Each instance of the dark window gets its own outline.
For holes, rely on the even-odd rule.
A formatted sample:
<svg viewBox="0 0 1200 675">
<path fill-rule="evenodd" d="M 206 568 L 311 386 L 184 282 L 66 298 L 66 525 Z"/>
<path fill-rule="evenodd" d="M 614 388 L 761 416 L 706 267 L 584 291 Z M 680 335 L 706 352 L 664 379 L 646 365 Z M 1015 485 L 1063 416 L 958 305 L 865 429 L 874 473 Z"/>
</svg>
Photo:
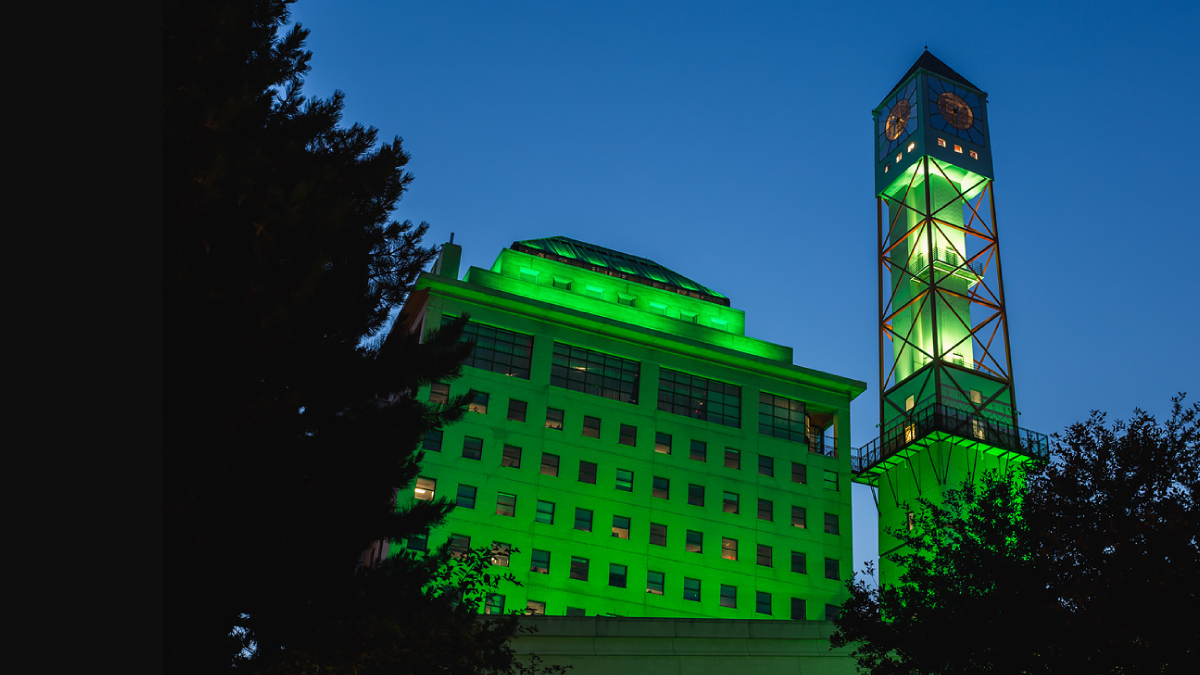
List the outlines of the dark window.
<svg viewBox="0 0 1200 675">
<path fill-rule="evenodd" d="M 570 567 L 569 578 L 585 581 L 588 581 L 589 559 L 577 557 L 572 557 Z"/>
<path fill-rule="evenodd" d="M 514 517 L 515 515 L 516 495 L 503 493 L 499 493 L 497 499 L 496 514 L 501 516 Z"/>
<path fill-rule="evenodd" d="M 837 559 L 825 558 L 825 578 L 833 580 L 840 580 L 839 564 Z"/>
<path fill-rule="evenodd" d="M 554 504 L 546 501 L 538 500 L 537 505 L 537 509 L 535 517 L 536 522 L 548 524 L 553 524 L 554 516 Z"/>
<path fill-rule="evenodd" d="M 633 472 L 628 470 L 620 469 L 616 469 L 616 490 L 633 492 Z"/>
<path fill-rule="evenodd" d="M 705 441 L 692 439 L 690 442 L 690 459 L 703 462 L 706 462 L 707 445 Z"/>
<path fill-rule="evenodd" d="M 612 536 L 616 538 L 626 539 L 630 539 L 630 532 L 631 522 L 629 517 L 617 516 L 613 515 Z"/>
<path fill-rule="evenodd" d="M 792 509 L 792 517 L 791 515 L 792 526 L 797 527 L 802 529 L 807 527 L 806 516 L 806 509 L 803 507 L 793 506 Z"/>
<path fill-rule="evenodd" d="M 840 534 L 839 521 L 839 517 L 837 514 L 825 513 L 824 516 L 825 525 L 824 530 L 826 534 L 838 535 Z"/>
<path fill-rule="evenodd" d="M 738 547 L 737 540 L 723 537 L 722 540 L 722 545 L 721 558 L 737 562 L 738 556 Z"/>
<path fill-rule="evenodd" d="M 653 479 L 653 487 L 652 496 L 658 498 L 669 499 L 669 479 L 664 477 L 655 476 Z"/>
<path fill-rule="evenodd" d="M 558 455 L 544 452 L 542 455 L 540 473 L 544 475 L 555 477 L 559 476 L 559 467 L 560 459 Z"/>
<path fill-rule="evenodd" d="M 474 509 L 477 490 L 476 487 L 465 485 L 459 485 L 457 490 L 456 505 L 463 508 Z"/>
<path fill-rule="evenodd" d="M 723 499 L 723 511 L 728 513 L 737 514 L 739 513 L 739 495 L 731 492 L 724 492 Z"/>
<path fill-rule="evenodd" d="M 688 552 L 702 553 L 703 543 L 703 534 L 697 531 L 687 530 L 686 533 L 686 539 L 685 550 Z"/>
<path fill-rule="evenodd" d="M 510 399 L 507 417 L 508 420 L 522 422 L 526 422 L 527 402 L 513 399 Z"/>
<path fill-rule="evenodd" d="M 439 429 L 435 429 L 427 432 L 423 439 L 422 450 L 429 452 L 441 452 L 442 448 L 443 435 L 443 431 Z"/>
<path fill-rule="evenodd" d="M 807 484 L 807 468 L 805 464 L 794 462 L 792 462 L 792 472 L 791 481 L 800 484 Z"/>
<path fill-rule="evenodd" d="M 840 612 L 840 608 L 834 605 L 826 604 L 825 607 L 825 621 L 834 621 L 838 619 Z"/>
<path fill-rule="evenodd" d="M 793 620 L 806 620 L 805 611 L 805 600 L 798 598 L 791 598 L 791 613 L 790 618 Z"/>
<path fill-rule="evenodd" d="M 505 596 L 497 594 L 488 594 L 485 601 L 484 613 L 488 615 L 495 614 L 503 614 L 504 610 Z"/>
<path fill-rule="evenodd" d="M 575 510 L 575 518 L 574 529 L 588 532 L 592 532 L 593 520 L 593 511 L 577 507 Z"/>
<path fill-rule="evenodd" d="M 609 580 L 609 585 L 615 587 L 626 588 L 627 582 L 627 567 L 624 565 L 610 563 Z"/>
<path fill-rule="evenodd" d="M 646 592 L 651 594 L 660 595 L 664 595 L 665 585 L 665 574 L 662 572 L 648 571 L 647 576 L 647 585 Z"/>
<path fill-rule="evenodd" d="M 791 554 L 791 571 L 794 573 L 807 574 L 806 563 L 806 554 L 802 552 L 792 551 Z"/>
<path fill-rule="evenodd" d="M 736 449 L 728 448 L 725 449 L 724 460 L 724 466 L 727 468 L 736 469 L 740 469 L 740 451 Z"/>
<path fill-rule="evenodd" d="M 584 608 L 567 607 L 566 612 L 566 616 L 573 617 L 582 617 L 586 615 Z"/>
<path fill-rule="evenodd" d="M 520 468 L 520 464 L 522 451 L 520 447 L 503 445 L 502 467 Z"/>
<path fill-rule="evenodd" d="M 506 567 L 510 566 L 511 545 L 507 543 L 497 542 L 494 541 L 492 546 L 491 557 L 490 561 L 493 566 L 502 566 Z"/>
<path fill-rule="evenodd" d="M 773 521 L 773 502 L 769 500 L 761 499 L 758 500 L 758 511 L 757 515 L 758 519 L 769 521 Z"/>
<path fill-rule="evenodd" d="M 660 432 L 656 432 L 655 437 L 655 452 L 663 454 L 671 454 L 672 446 L 672 435 Z"/>
<path fill-rule="evenodd" d="M 774 461 L 772 457 L 761 455 L 759 455 L 758 470 L 759 475 L 770 477 L 774 477 Z"/>
<path fill-rule="evenodd" d="M 689 505 L 704 506 L 705 490 L 704 486 L 689 484 L 688 491 L 688 501 Z"/>
<path fill-rule="evenodd" d="M 660 373 L 658 409 L 737 428 L 740 428 L 741 401 L 741 390 L 739 386 L 663 368 Z"/>
<path fill-rule="evenodd" d="M 489 398 L 489 394 L 485 392 L 480 392 L 476 391 L 469 407 L 469 411 L 483 414 L 487 413 Z"/>
<path fill-rule="evenodd" d="M 564 418 L 564 413 L 561 409 L 547 408 L 545 428 L 556 430 L 563 430 Z"/>
<path fill-rule="evenodd" d="M 406 549 L 414 551 L 424 552 L 428 551 L 428 535 L 416 534 L 418 535 L 411 535 L 406 538 Z"/>
<path fill-rule="evenodd" d="M 771 546 L 762 544 L 757 544 L 757 552 L 756 561 L 758 565 L 768 567 L 773 567 L 772 556 L 773 552 Z"/>
<path fill-rule="evenodd" d="M 771 615 L 771 597 L 769 593 L 758 591 L 756 593 L 756 613 L 760 614 Z"/>
<path fill-rule="evenodd" d="M 581 459 L 579 468 L 578 479 L 581 482 L 592 484 L 596 484 L 597 476 L 597 464 L 592 462 L 582 461 Z"/>
<path fill-rule="evenodd" d="M 465 535 L 451 534 L 449 540 L 449 550 L 454 556 L 459 557 L 464 555 L 470 551 L 470 537 Z"/>
<path fill-rule="evenodd" d="M 720 587 L 720 606 L 730 608 L 737 608 L 737 590 L 735 586 L 722 584 Z"/>
<path fill-rule="evenodd" d="M 482 439 L 467 437 L 464 440 L 462 456 L 468 459 L 477 460 L 481 459 L 483 443 Z"/>
<path fill-rule="evenodd" d="M 550 563 L 550 552 L 543 550 L 533 549 L 531 560 L 531 572 L 548 574 Z"/>
<path fill-rule="evenodd" d="M 667 526 L 663 524 L 651 523 L 650 528 L 650 544 L 654 545 L 663 546 L 667 546 Z"/>
<path fill-rule="evenodd" d="M 619 401 L 637 404 L 640 362 L 582 348 L 554 342 L 551 375 L 551 385 Z"/>
<path fill-rule="evenodd" d="M 832 491 L 839 491 L 839 485 L 838 476 L 836 472 L 828 470 L 824 470 L 824 489 Z"/>
<path fill-rule="evenodd" d="M 449 384 L 441 383 L 435 383 L 431 385 L 429 401 L 436 404 L 446 404 L 449 400 L 449 394 L 450 388 Z"/>
<path fill-rule="evenodd" d="M 601 421 L 600 418 L 585 415 L 583 419 L 583 436 L 593 438 L 600 438 Z"/>
<path fill-rule="evenodd" d="M 464 365 L 529 380 L 533 341 L 533 336 L 470 321 L 464 329 L 462 335 L 462 340 L 475 339 L 475 345 L 470 356 L 464 361 Z M 442 323 L 448 323 L 453 317 L 445 316 Z"/>
<path fill-rule="evenodd" d="M 636 427 L 631 425 L 621 424 L 619 432 L 619 443 L 630 446 L 636 446 L 636 441 L 637 431 Z"/>
<path fill-rule="evenodd" d="M 434 499 L 436 490 L 436 479 L 421 477 L 417 477 L 416 484 L 414 490 L 414 498 L 423 501 L 430 501 Z"/>
<path fill-rule="evenodd" d="M 701 597 L 701 581 L 697 579 L 689 578 L 684 577 L 684 592 L 683 594 L 684 600 L 695 601 L 700 601 Z"/>
<path fill-rule="evenodd" d="M 782 439 L 798 442 L 805 442 L 806 438 L 805 417 L 805 404 L 800 401 L 766 393 L 760 393 L 759 410 L 759 433 Z"/>
</svg>

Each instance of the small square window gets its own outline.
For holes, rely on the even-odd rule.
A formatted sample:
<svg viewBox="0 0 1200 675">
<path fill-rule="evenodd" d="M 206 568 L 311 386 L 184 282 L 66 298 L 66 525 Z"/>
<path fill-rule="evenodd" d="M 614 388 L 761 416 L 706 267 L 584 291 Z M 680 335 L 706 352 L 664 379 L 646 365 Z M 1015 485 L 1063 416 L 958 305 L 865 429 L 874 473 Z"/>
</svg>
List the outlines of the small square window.
<svg viewBox="0 0 1200 675">
<path fill-rule="evenodd" d="M 825 604 L 825 621 L 835 621 L 839 618 L 840 612 L 840 608 L 831 604 Z"/>
<path fill-rule="evenodd" d="M 937 138 L 937 145 L 940 147 L 947 147 L 947 143 L 945 139 L 941 138 Z"/>
<path fill-rule="evenodd" d="M 660 432 L 656 432 L 655 437 L 655 452 L 662 454 L 670 455 L 672 446 L 672 435 Z"/>
<path fill-rule="evenodd" d="M 436 487 L 436 479 L 422 477 L 418 477 L 414 491 L 414 498 L 423 501 L 431 501 L 434 499 Z"/>
<path fill-rule="evenodd" d="M 583 436 L 593 438 L 600 438 L 601 421 L 599 417 L 585 416 L 583 422 Z"/>
<path fill-rule="evenodd" d="M 619 443 L 628 446 L 636 446 L 636 441 L 637 431 L 636 427 L 631 425 L 621 424 L 619 431 Z"/>
<path fill-rule="evenodd" d="M 635 296 L 631 296 L 622 294 L 618 294 L 618 303 L 622 305 L 630 306 L 634 306 L 635 302 Z"/>
<path fill-rule="evenodd" d="M 684 591 L 683 596 L 684 600 L 693 601 L 700 601 L 701 597 L 701 581 L 697 579 L 689 578 L 684 577 Z"/>
<path fill-rule="evenodd" d="M 791 598 L 790 616 L 791 620 L 806 620 L 805 600 L 800 598 Z"/>
<path fill-rule="evenodd" d="M 647 585 L 646 592 L 651 594 L 660 595 L 664 595 L 665 587 L 665 574 L 662 572 L 648 571 L 647 576 Z"/>
<path fill-rule="evenodd" d="M 688 489 L 688 504 L 691 505 L 704 507 L 705 498 L 705 490 L 704 486 L 692 484 L 689 484 Z"/>
<path fill-rule="evenodd" d="M 474 509 L 477 490 L 475 487 L 467 485 L 459 485 L 457 490 L 456 505 L 463 508 Z"/>
<path fill-rule="evenodd" d="M 738 556 L 737 543 L 736 539 L 722 537 L 722 545 L 721 558 L 737 562 Z"/>
<path fill-rule="evenodd" d="M 510 399 L 508 411 L 507 415 L 507 419 L 511 421 L 526 422 L 527 402 L 513 399 Z"/>
<path fill-rule="evenodd" d="M 649 541 L 651 545 L 663 546 L 667 546 L 667 527 L 665 524 L 651 523 L 650 528 L 650 536 Z"/>
<path fill-rule="evenodd" d="M 723 511 L 727 513 L 738 514 L 740 509 L 739 504 L 739 496 L 737 493 L 729 492 L 724 492 L 723 497 Z"/>
<path fill-rule="evenodd" d="M 468 553 L 470 549 L 470 537 L 465 535 L 450 534 L 448 550 L 456 557 L 460 557 Z"/>
<path fill-rule="evenodd" d="M 839 484 L 838 475 L 835 471 L 825 470 L 824 475 L 824 489 L 832 491 L 839 492 Z"/>
<path fill-rule="evenodd" d="M 565 290 L 570 290 L 572 286 L 571 280 L 558 277 L 553 277 L 552 284 L 553 287 Z"/>
<path fill-rule="evenodd" d="M 885 165 L 884 168 L 884 173 L 886 174 L 889 172 L 890 166 L 891 165 Z"/>
<path fill-rule="evenodd" d="M 575 510 L 575 518 L 574 529 L 588 532 L 592 532 L 593 522 L 593 511 L 577 507 Z"/>
<path fill-rule="evenodd" d="M 758 503 L 757 516 L 759 520 L 773 521 L 773 501 L 763 499 L 759 498 Z"/>
<path fill-rule="evenodd" d="M 633 472 L 629 470 L 617 469 L 616 472 L 616 489 L 618 490 L 632 492 L 633 490 Z"/>
<path fill-rule="evenodd" d="M 484 615 L 500 615 L 504 614 L 504 608 L 505 596 L 497 594 L 488 594 L 485 601 Z"/>
<path fill-rule="evenodd" d="M 915 148 L 915 142 L 910 142 L 908 146 L 907 145 L 907 150 L 908 152 L 912 152 Z"/>
<path fill-rule="evenodd" d="M 503 448 L 502 462 L 501 467 L 520 468 L 522 449 L 519 447 L 508 445 L 504 445 Z"/>
<path fill-rule="evenodd" d="M 551 502 L 538 500 L 537 505 L 537 509 L 535 517 L 536 522 L 548 524 L 553 524 L 554 516 L 554 509 L 555 505 Z"/>
<path fill-rule="evenodd" d="M 968 152 L 971 159 L 978 160 L 978 154 L 976 151 L 972 150 Z"/>
<path fill-rule="evenodd" d="M 690 442 L 690 459 L 702 462 L 706 462 L 707 446 L 705 441 L 692 439 Z"/>
<path fill-rule="evenodd" d="M 592 298 L 599 299 L 603 299 L 603 289 L 601 288 L 589 285 L 585 285 L 585 295 Z"/>
<path fill-rule="evenodd" d="M 489 394 L 484 392 L 475 392 L 473 399 L 469 405 L 469 411 L 486 414 L 488 408 Z"/>
<path fill-rule="evenodd" d="M 443 431 L 439 429 L 435 429 L 427 432 L 424 437 L 422 445 L 422 449 L 427 452 L 441 452 L 442 448 L 443 435 Z"/>
<path fill-rule="evenodd" d="M 954 148 L 954 152 L 961 154 L 962 152 L 962 146 L 956 144 L 952 147 Z"/>
<path fill-rule="evenodd" d="M 497 499 L 496 515 L 509 517 L 515 517 L 516 495 L 504 493 L 499 493 Z"/>
<path fill-rule="evenodd" d="M 825 525 L 824 530 L 826 534 L 840 535 L 839 520 L 838 514 L 824 513 Z"/>
<path fill-rule="evenodd" d="M 720 587 L 720 606 L 724 607 L 737 609 L 737 590 L 735 586 L 722 584 Z"/>
<path fill-rule="evenodd" d="M 563 430 L 564 416 L 564 411 L 560 409 L 547 408 L 545 428 L 556 430 Z"/>
<path fill-rule="evenodd" d="M 609 580 L 609 585 L 614 587 L 627 588 L 627 567 L 624 565 L 610 563 Z"/>
<path fill-rule="evenodd" d="M 840 580 L 839 567 L 839 563 L 837 559 L 825 558 L 825 579 Z"/>
<path fill-rule="evenodd" d="M 464 437 L 462 456 L 464 458 L 474 460 L 481 460 L 483 442 L 481 438 Z"/>
<path fill-rule="evenodd" d="M 724 466 L 727 468 L 736 469 L 740 469 L 740 451 L 732 448 L 725 448 L 725 459 Z"/>
<path fill-rule="evenodd" d="M 687 530 L 686 533 L 686 537 L 685 550 L 688 552 L 702 553 L 703 543 L 703 534 L 697 531 Z"/>
<path fill-rule="evenodd" d="M 689 323 L 696 324 L 698 319 L 697 314 L 684 311 L 680 310 L 680 320 Z"/>
<path fill-rule="evenodd" d="M 626 540 L 630 538 L 630 526 L 631 522 L 629 517 L 618 516 L 614 515 L 612 527 L 612 537 Z"/>
<path fill-rule="evenodd" d="M 435 383 L 431 385 L 429 401 L 436 404 L 448 404 L 450 388 L 449 384 L 441 383 Z"/>
<path fill-rule="evenodd" d="M 803 574 L 807 574 L 806 563 L 806 554 L 802 552 L 792 551 L 791 554 L 791 571 L 794 573 Z"/>
<path fill-rule="evenodd" d="M 520 279 L 525 282 L 535 283 L 536 285 L 539 274 L 537 271 L 525 268 L 521 268 L 519 272 Z"/>
<path fill-rule="evenodd" d="M 555 477 L 559 476 L 559 467 L 560 459 L 558 455 L 543 452 L 542 456 L 540 474 Z"/>
<path fill-rule="evenodd" d="M 546 611 L 546 604 L 542 601 L 528 600 L 527 602 L 526 615 L 545 615 Z"/>
<path fill-rule="evenodd" d="M 656 498 L 669 499 L 669 479 L 664 477 L 655 476 L 653 479 L 653 485 L 652 496 Z"/>
<path fill-rule="evenodd" d="M 915 406 L 915 395 L 908 395 L 905 400 L 905 411 L 911 411 Z"/>
<path fill-rule="evenodd" d="M 582 617 L 586 616 L 585 610 L 582 608 L 571 607 L 567 607 L 566 612 L 566 616 L 571 617 Z"/>
<path fill-rule="evenodd" d="M 507 543 L 497 542 L 494 541 L 492 546 L 491 557 L 490 561 L 492 565 L 506 567 L 510 566 L 511 549 L 511 545 Z"/>
<path fill-rule="evenodd" d="M 543 550 L 533 549 L 531 560 L 531 572 L 544 574 L 548 574 L 550 563 L 550 552 Z"/>
<path fill-rule="evenodd" d="M 406 548 L 413 551 L 424 552 L 428 552 L 428 535 L 422 534 L 417 534 L 415 535 L 411 535 L 406 538 Z"/>
<path fill-rule="evenodd" d="M 595 463 L 581 460 L 580 463 L 578 477 L 579 482 L 582 482 L 590 484 L 596 484 L 597 476 L 597 464 Z"/>
<path fill-rule="evenodd" d="M 774 461 L 772 457 L 761 455 L 759 455 L 758 470 L 758 475 L 769 477 L 774 477 Z"/>
<path fill-rule="evenodd" d="M 791 518 L 793 527 L 797 527 L 803 529 L 807 527 L 806 520 L 806 510 L 804 507 L 794 506 L 792 508 L 792 514 Z"/>
<path fill-rule="evenodd" d="M 764 592 L 756 591 L 756 613 L 759 614 L 771 615 L 771 594 Z"/>
<path fill-rule="evenodd" d="M 903 155 L 902 153 L 898 153 L 895 158 L 895 160 L 898 164 L 902 159 Z"/>
<path fill-rule="evenodd" d="M 771 546 L 763 544 L 757 544 L 757 551 L 756 562 L 758 566 L 773 567 L 773 551 Z"/>
<path fill-rule="evenodd" d="M 804 464 L 792 462 L 792 470 L 791 481 L 800 484 L 807 484 L 807 466 Z"/>
<path fill-rule="evenodd" d="M 588 581 L 589 563 L 589 559 L 577 557 L 572 557 L 570 567 L 569 578 L 584 581 Z"/>
</svg>

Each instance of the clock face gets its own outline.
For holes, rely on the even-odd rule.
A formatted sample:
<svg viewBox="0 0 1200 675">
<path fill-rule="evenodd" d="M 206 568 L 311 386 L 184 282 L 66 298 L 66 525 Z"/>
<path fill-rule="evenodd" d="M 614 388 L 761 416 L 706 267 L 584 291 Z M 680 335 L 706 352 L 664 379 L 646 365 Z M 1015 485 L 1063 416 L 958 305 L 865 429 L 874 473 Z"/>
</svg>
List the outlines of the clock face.
<svg viewBox="0 0 1200 675">
<path fill-rule="evenodd" d="M 938 131 L 982 146 L 986 145 L 985 125 L 982 102 L 978 94 L 931 76 L 929 81 L 930 126 Z"/>
<path fill-rule="evenodd" d="M 882 160 L 902 145 L 903 141 L 917 128 L 919 122 L 918 103 L 917 78 L 914 77 L 891 97 L 884 105 L 878 117 L 877 141 L 878 159 Z"/>
</svg>

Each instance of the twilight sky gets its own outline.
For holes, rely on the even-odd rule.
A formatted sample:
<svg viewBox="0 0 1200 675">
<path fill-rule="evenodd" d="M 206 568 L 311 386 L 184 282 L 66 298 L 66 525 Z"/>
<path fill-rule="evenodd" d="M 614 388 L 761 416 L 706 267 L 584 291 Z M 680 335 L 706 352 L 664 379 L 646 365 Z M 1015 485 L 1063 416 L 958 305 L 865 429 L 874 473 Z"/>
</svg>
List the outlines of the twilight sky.
<svg viewBox="0 0 1200 675">
<path fill-rule="evenodd" d="M 315 53 L 304 93 L 325 98 L 338 88 L 346 93 L 345 122 L 376 126 L 384 139 L 402 135 L 415 179 L 395 217 L 432 224 L 427 244 L 444 243 L 453 231 L 467 265 L 490 267 L 500 249 L 517 240 L 563 235 L 655 260 L 724 294 L 746 313 L 748 335 L 795 347 L 797 364 L 865 381 L 870 388 L 852 404 L 853 446 L 873 440 L 879 416 L 872 111 L 927 46 L 932 53 L 989 94 L 988 112 L 995 166 L 995 192 L 1017 397 L 1022 426 L 1051 434 L 1097 409 L 1123 419 L 1137 406 L 1164 417 L 1174 392 L 1200 396 L 1200 274 L 1200 214 L 1192 175 L 1200 169 L 1200 2 L 1023 1 L 958 3 L 832 2 L 412 2 L 300 0 L 292 17 L 312 32 L 307 45 Z M 876 557 L 874 505 L 866 488 L 854 487 L 855 562 Z"/>
</svg>

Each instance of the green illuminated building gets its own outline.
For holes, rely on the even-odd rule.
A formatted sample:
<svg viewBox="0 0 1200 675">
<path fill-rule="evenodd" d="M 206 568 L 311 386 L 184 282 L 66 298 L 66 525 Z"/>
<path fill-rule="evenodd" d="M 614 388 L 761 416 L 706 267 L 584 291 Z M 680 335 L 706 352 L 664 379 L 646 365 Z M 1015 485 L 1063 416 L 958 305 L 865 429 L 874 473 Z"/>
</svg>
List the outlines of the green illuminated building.
<svg viewBox="0 0 1200 675">
<path fill-rule="evenodd" d="M 849 428 L 850 401 L 865 389 L 864 383 L 795 365 L 791 348 L 745 336 L 745 315 L 720 294 L 652 261 L 566 238 L 520 241 L 501 251 L 491 269 L 471 268 L 459 279 L 460 246 L 446 243 L 433 271 L 421 275 L 405 310 L 400 329 L 426 332 L 454 315 L 470 314 L 468 333 L 478 341 L 461 379 L 421 390 L 417 396 L 437 402 L 473 390 L 480 393 L 466 419 L 427 439 L 423 472 L 412 497 L 446 496 L 459 504 L 445 525 L 423 540 L 406 541 L 408 548 L 493 545 L 496 564 L 507 565 L 523 584 L 494 599 L 488 610 L 530 609 L 549 615 L 750 619 L 824 619 L 844 598 L 843 582 L 852 572 Z"/>
<path fill-rule="evenodd" d="M 1006 471 L 1048 455 L 1046 435 L 1020 429 L 1012 373 L 995 206 L 986 94 L 926 50 L 875 110 L 879 288 L 880 438 L 858 450 L 853 462 L 854 479 L 875 488 L 878 507 L 881 581 L 896 581 L 891 557 L 901 543 L 886 530 L 912 525 L 912 511 L 919 496 L 938 502 L 945 492 L 991 469 Z"/>
</svg>

